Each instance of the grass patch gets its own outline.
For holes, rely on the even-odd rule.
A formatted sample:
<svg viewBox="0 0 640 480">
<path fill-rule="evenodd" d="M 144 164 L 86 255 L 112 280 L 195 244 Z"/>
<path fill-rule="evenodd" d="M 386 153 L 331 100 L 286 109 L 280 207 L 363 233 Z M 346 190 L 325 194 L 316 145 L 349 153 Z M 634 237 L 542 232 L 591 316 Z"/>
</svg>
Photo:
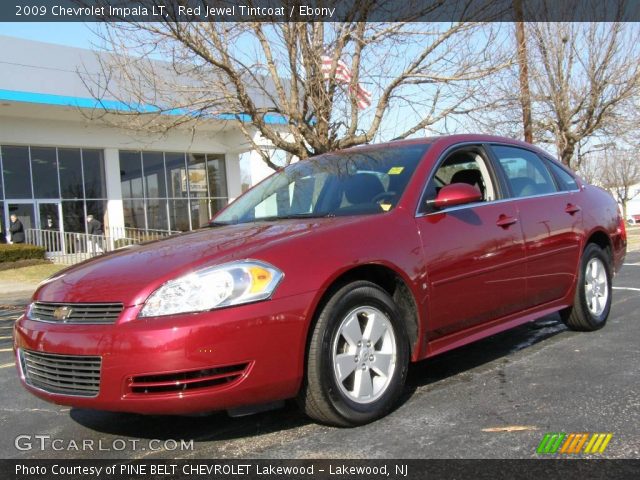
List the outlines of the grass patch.
<svg viewBox="0 0 640 480">
<path fill-rule="evenodd" d="M 53 264 L 50 261 L 41 259 L 28 259 L 24 260 L 20 260 L 13 262 L 4 262 L 0 263 L 0 271 L 2 271 L 21 268 L 29 266 L 40 265 L 49 265 Z"/>
<path fill-rule="evenodd" d="M 45 264 L 34 265 L 10 269 L 3 271 L 0 278 L 4 281 L 19 283 L 37 283 L 56 273 L 66 267 L 65 265 L 47 263 Z"/>
</svg>

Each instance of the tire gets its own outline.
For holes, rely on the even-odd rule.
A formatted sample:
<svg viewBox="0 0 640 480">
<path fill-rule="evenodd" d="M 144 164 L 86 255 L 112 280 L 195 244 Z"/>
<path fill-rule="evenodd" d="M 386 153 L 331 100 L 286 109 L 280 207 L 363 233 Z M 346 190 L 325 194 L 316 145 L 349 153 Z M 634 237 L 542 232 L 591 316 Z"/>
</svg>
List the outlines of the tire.
<svg viewBox="0 0 640 480">
<path fill-rule="evenodd" d="M 573 306 L 560 312 L 562 320 L 570 329 L 578 331 L 596 331 L 605 325 L 610 312 L 612 296 L 612 280 L 611 265 L 609 257 L 601 248 L 594 244 L 588 244 L 583 253 L 576 288 Z"/>
<path fill-rule="evenodd" d="M 335 426 L 348 427 L 366 424 L 387 414 L 396 404 L 405 383 L 410 355 L 409 341 L 400 311 L 390 296 L 375 284 L 365 281 L 357 281 L 340 288 L 323 307 L 314 326 L 308 349 L 305 381 L 298 400 L 305 413 L 318 422 Z"/>
</svg>

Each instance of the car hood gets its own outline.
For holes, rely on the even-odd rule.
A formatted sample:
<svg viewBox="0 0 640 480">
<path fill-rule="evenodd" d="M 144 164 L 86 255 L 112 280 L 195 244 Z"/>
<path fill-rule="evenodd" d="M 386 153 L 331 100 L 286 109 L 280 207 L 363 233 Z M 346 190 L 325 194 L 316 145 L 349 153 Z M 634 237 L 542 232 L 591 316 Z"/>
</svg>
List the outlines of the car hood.
<svg viewBox="0 0 640 480">
<path fill-rule="evenodd" d="M 286 220 L 224 226 L 177 235 L 163 240 L 121 249 L 69 268 L 43 282 L 33 297 L 40 301 L 63 302 L 121 302 L 128 306 L 143 303 L 150 293 L 168 280 L 197 268 L 251 257 L 252 252 L 279 241 L 286 241 L 345 223 L 354 222 L 354 217 L 299 220 Z"/>
</svg>

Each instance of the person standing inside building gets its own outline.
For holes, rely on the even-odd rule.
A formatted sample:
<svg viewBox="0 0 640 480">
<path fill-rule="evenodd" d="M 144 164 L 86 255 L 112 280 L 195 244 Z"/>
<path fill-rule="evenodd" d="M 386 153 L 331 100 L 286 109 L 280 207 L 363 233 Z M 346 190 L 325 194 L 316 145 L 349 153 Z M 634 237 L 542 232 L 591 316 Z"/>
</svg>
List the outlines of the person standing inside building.
<svg viewBox="0 0 640 480">
<path fill-rule="evenodd" d="M 11 214 L 10 219 L 10 225 L 11 243 L 17 244 L 18 243 L 25 243 L 25 237 L 24 228 L 22 223 L 15 214 Z"/>
<path fill-rule="evenodd" d="M 101 223 L 96 219 L 94 217 L 91 213 L 87 217 L 88 230 L 88 234 L 93 235 L 103 235 L 103 231 Z"/>
<path fill-rule="evenodd" d="M 93 253 L 103 253 L 103 250 L 101 246 L 101 237 L 103 234 L 102 224 L 90 213 L 87 217 L 87 231 L 90 236 L 89 238 L 90 252 Z"/>
</svg>

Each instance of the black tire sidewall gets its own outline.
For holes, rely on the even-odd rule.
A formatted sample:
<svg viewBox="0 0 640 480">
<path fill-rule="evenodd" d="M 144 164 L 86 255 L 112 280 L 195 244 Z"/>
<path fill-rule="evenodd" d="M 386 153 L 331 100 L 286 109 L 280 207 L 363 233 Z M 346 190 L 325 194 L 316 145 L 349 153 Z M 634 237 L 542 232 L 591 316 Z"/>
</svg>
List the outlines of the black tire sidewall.
<svg viewBox="0 0 640 480">
<path fill-rule="evenodd" d="M 327 315 L 326 323 L 322 338 L 321 377 L 324 392 L 331 404 L 338 414 L 348 422 L 354 424 L 360 424 L 372 421 L 384 415 L 393 407 L 402 391 L 406 377 L 410 354 L 410 350 L 405 328 L 399 310 L 389 295 L 374 284 L 367 282 L 359 282 L 350 288 L 342 289 L 325 308 L 323 315 Z M 393 327 L 397 345 L 396 346 L 397 354 L 395 371 L 385 393 L 376 401 L 366 404 L 360 404 L 350 399 L 341 391 L 334 374 L 332 359 L 332 350 L 333 342 L 339 326 L 347 314 L 356 308 L 366 306 L 373 307 L 383 312 L 388 318 Z"/>
<path fill-rule="evenodd" d="M 593 329 L 598 329 L 603 327 L 606 323 L 611 308 L 612 300 L 612 277 L 610 261 L 605 252 L 596 245 L 589 244 L 583 254 L 577 286 L 578 290 L 577 294 L 583 318 L 588 322 Z M 586 298 L 586 294 L 584 286 L 587 266 L 593 258 L 599 259 L 604 266 L 607 279 L 607 288 L 608 290 L 607 303 L 602 313 L 598 316 L 594 315 L 590 310 Z"/>
</svg>

